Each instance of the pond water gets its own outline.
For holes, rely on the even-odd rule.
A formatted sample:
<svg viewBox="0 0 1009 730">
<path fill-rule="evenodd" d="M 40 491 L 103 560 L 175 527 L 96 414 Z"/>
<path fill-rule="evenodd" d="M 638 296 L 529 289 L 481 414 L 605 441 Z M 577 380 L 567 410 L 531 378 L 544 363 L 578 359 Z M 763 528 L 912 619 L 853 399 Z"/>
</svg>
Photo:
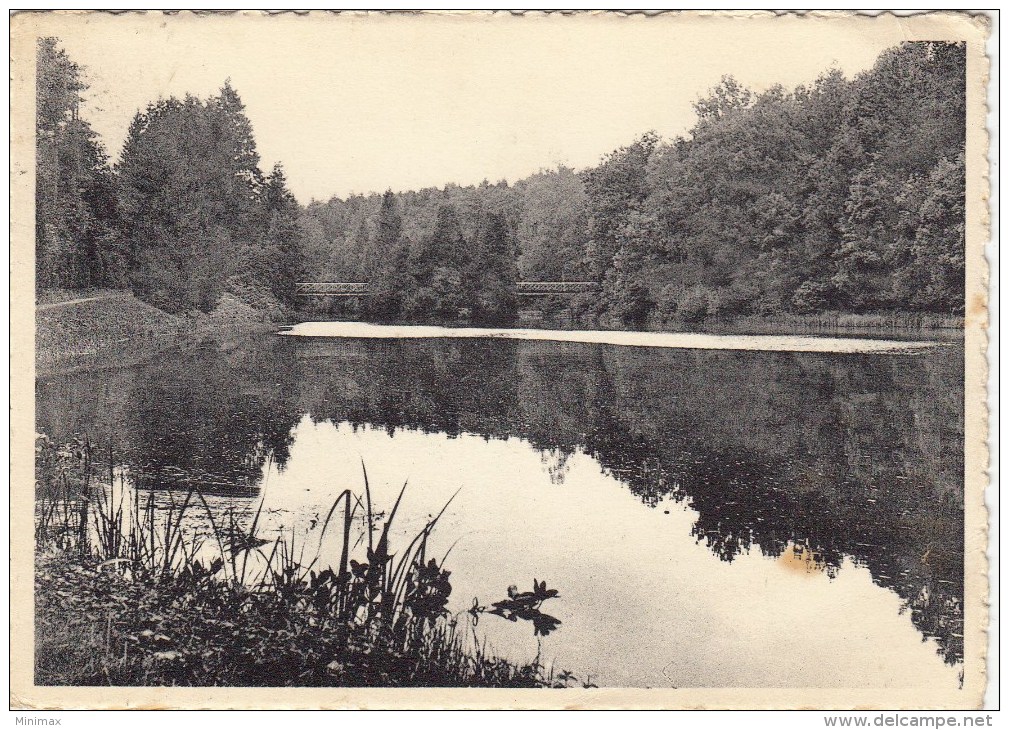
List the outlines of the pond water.
<svg viewBox="0 0 1009 730">
<path fill-rule="evenodd" d="M 529 591 L 535 577 L 561 593 L 543 608 L 563 622 L 558 630 L 537 640 L 529 626 L 484 615 L 476 630 L 498 654 L 526 662 L 537 655 L 601 686 L 747 687 L 957 687 L 962 660 L 963 526 L 963 347 L 958 344 L 861 347 L 853 344 L 747 349 L 684 349 L 682 343 L 623 344 L 370 331 L 329 323 L 301 328 L 302 337 L 267 336 L 171 355 L 137 367 L 77 373 L 39 380 L 36 387 L 37 428 L 58 440 L 86 432 L 164 496 L 193 479 L 211 492 L 214 509 L 250 512 L 263 502 L 263 533 L 295 535 L 300 544 L 318 546 L 319 522 L 342 489 L 363 490 L 362 462 L 366 465 L 377 509 L 388 510 L 408 480 L 393 539 L 401 546 L 455 495 L 433 535 L 433 554 L 449 553 L 453 612 L 501 599 L 510 584 Z M 335 547 L 322 541 L 321 562 L 336 562 Z"/>
</svg>

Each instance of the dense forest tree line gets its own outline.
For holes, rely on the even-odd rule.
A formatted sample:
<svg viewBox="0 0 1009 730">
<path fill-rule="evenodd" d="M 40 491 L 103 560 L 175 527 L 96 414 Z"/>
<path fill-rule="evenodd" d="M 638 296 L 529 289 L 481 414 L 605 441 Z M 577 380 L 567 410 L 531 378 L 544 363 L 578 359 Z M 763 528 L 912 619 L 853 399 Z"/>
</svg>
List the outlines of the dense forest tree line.
<svg viewBox="0 0 1009 730">
<path fill-rule="evenodd" d="M 728 76 L 694 107 L 698 121 L 686 136 L 668 142 L 649 132 L 582 172 L 559 166 L 516 182 L 354 196 L 297 206 L 279 166 L 264 176 L 240 97 L 227 83 L 213 99 L 161 99 L 135 118 L 119 162 L 113 167 L 77 108 L 84 88 L 80 71 L 49 38 L 39 45 L 37 235 L 38 282 L 41 287 L 132 286 L 138 295 L 170 311 L 212 308 L 222 291 L 267 291 L 289 301 L 295 277 L 319 281 L 368 281 L 372 294 L 363 304 L 363 315 L 380 320 L 457 319 L 507 323 L 516 317 L 515 280 L 593 280 L 603 290 L 563 302 L 585 318 L 627 326 L 662 325 L 749 314 L 882 311 L 963 312 L 964 232 L 965 46 L 941 42 L 910 42 L 884 52 L 873 68 L 851 79 L 831 70 L 809 86 L 753 93 Z"/>
<path fill-rule="evenodd" d="M 168 311 L 213 310 L 226 290 L 252 303 L 290 299 L 301 266 L 299 206 L 289 190 L 280 164 L 268 174 L 261 172 L 252 129 L 238 93 L 226 82 L 218 95 L 204 101 L 193 97 L 160 99 L 135 115 L 118 163 L 112 168 L 99 140 L 77 111 L 86 88 L 81 67 L 70 60 L 54 38 L 44 38 L 37 44 L 37 93 L 36 276 L 38 288 L 132 287 L 138 296 Z"/>
<path fill-rule="evenodd" d="M 649 133 L 604 157 L 598 165 L 579 173 L 567 168 L 543 171 L 510 186 L 504 183 L 335 199 L 308 204 L 301 217 L 307 276 L 316 280 L 377 281 L 381 292 L 407 292 L 415 285 L 430 289 L 444 314 L 461 302 L 449 301 L 466 287 L 441 286 L 466 274 L 451 252 L 462 247 L 474 251 L 485 219 L 498 216 L 513 239 L 513 274 L 528 280 L 594 280 L 603 284 L 603 295 L 585 295 L 571 302 L 578 313 L 629 326 L 695 321 L 718 315 L 904 310 L 944 313 L 962 313 L 964 284 L 965 45 L 915 41 L 884 52 L 872 69 L 849 81 L 836 70 L 790 92 L 778 86 L 756 95 L 728 77 L 695 107 L 698 122 L 686 137 L 666 142 Z M 420 317 L 424 308 L 393 301 L 372 310 L 383 316 Z M 390 239 L 379 218 L 396 207 L 399 236 Z M 437 258 L 439 276 L 432 282 L 430 268 Z"/>
<path fill-rule="evenodd" d="M 36 281 L 40 288 L 85 288 L 104 285 L 122 285 L 125 281 L 125 258 L 118 238 L 115 179 L 104 150 L 87 121 L 80 118 L 79 106 L 85 86 L 80 69 L 58 46 L 55 38 L 43 38 L 37 45 L 36 101 Z"/>
</svg>

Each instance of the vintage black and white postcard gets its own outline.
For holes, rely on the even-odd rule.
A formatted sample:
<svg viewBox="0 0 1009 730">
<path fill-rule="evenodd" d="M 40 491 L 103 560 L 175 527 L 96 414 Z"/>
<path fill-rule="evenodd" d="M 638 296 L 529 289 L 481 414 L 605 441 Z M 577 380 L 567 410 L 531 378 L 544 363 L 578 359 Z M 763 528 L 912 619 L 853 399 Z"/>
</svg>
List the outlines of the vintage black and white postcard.
<svg viewBox="0 0 1009 730">
<path fill-rule="evenodd" d="M 985 335 L 987 312 L 986 20 L 966 14 L 595 13 L 182 13 L 25 12 L 12 15 L 12 707 L 326 708 L 330 707 L 975 708 L 982 702 L 987 638 Z"/>
</svg>

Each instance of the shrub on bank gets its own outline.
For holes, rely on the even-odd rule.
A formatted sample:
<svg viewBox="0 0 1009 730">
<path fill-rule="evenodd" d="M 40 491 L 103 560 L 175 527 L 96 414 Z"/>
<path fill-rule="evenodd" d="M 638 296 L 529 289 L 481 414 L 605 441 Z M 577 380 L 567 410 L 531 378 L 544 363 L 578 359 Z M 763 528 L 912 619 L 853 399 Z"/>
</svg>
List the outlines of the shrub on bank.
<svg viewBox="0 0 1009 730">
<path fill-rule="evenodd" d="M 97 685 L 143 686 L 160 685 L 211 686 L 445 686 L 542 687 L 547 680 L 539 664 L 516 665 L 482 654 L 465 652 L 457 632 L 467 630 L 466 619 L 440 622 L 425 632 L 421 640 L 404 646 L 388 643 L 363 624 L 330 620 L 273 591 L 243 590 L 223 582 L 182 575 L 163 581 L 127 579 L 118 568 L 91 560 L 73 561 L 65 555 L 45 554 L 36 559 L 36 683 L 42 685 L 92 686 Z"/>
</svg>

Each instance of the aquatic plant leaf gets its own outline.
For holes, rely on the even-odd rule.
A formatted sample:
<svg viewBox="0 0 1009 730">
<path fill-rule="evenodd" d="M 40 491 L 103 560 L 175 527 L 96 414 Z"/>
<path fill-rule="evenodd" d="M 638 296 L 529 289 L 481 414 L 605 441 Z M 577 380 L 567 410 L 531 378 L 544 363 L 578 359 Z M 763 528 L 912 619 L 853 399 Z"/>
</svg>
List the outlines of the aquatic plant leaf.
<svg viewBox="0 0 1009 730">
<path fill-rule="evenodd" d="M 559 627 L 562 621 L 550 615 L 542 613 L 537 613 L 539 614 L 531 619 L 534 626 L 534 635 L 539 635 L 546 636 Z"/>
</svg>

